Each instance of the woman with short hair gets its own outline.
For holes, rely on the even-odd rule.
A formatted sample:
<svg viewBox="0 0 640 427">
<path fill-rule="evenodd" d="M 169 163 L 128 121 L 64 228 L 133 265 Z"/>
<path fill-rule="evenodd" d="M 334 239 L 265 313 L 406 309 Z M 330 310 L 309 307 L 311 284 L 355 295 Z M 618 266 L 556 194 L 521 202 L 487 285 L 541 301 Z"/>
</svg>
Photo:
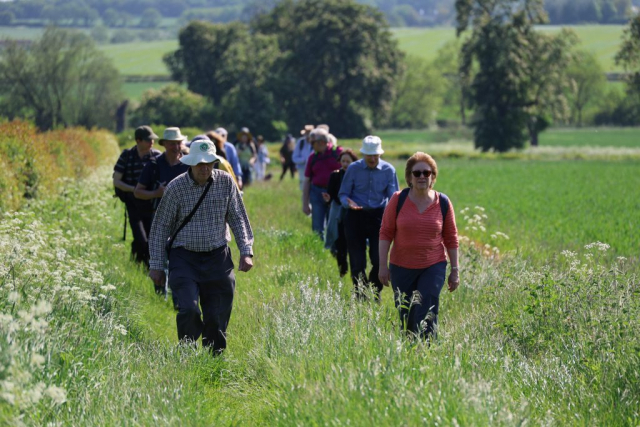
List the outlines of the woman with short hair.
<svg viewBox="0 0 640 427">
<path fill-rule="evenodd" d="M 407 162 L 404 176 L 410 188 L 394 194 L 391 198 L 384 213 L 380 231 L 379 250 L 380 264 L 379 279 L 386 287 L 391 279 L 396 302 L 404 328 L 409 331 L 423 338 L 435 337 L 439 304 L 439 295 L 444 285 L 447 263 L 447 254 L 451 264 L 451 271 L 448 278 L 448 288 L 451 293 L 459 287 L 458 236 L 453 207 L 446 195 L 432 190 L 438 174 L 437 164 L 430 155 L 417 151 Z M 392 241 L 394 243 L 391 253 L 389 267 L 387 262 Z"/>
</svg>

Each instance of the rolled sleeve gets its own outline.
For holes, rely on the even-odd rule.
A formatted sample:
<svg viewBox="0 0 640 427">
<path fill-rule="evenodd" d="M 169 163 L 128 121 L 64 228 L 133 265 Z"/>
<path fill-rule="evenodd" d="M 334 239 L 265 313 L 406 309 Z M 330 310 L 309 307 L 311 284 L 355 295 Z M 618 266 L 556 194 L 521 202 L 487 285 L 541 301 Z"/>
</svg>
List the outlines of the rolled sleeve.
<svg viewBox="0 0 640 427">
<path fill-rule="evenodd" d="M 228 222 L 236 241 L 237 246 L 241 255 L 253 256 L 253 252 L 252 248 L 254 239 L 251 227 L 242 198 L 236 186 L 234 184 L 231 189 L 227 211 L 228 215 Z"/>
<path fill-rule="evenodd" d="M 172 187 L 168 187 L 163 196 L 156 211 L 152 225 L 149 240 L 150 260 L 149 264 L 151 270 L 164 270 L 166 263 L 166 258 L 165 245 L 173 230 L 172 229 L 178 215 L 179 205 L 179 201 L 175 192 Z"/>
</svg>

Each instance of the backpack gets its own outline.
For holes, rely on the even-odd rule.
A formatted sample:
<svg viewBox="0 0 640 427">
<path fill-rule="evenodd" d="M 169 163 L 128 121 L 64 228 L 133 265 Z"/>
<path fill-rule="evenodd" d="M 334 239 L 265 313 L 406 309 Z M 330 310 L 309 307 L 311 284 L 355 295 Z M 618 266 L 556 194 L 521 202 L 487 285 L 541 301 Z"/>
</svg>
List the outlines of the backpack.
<svg viewBox="0 0 640 427">
<path fill-rule="evenodd" d="M 443 228 L 444 224 L 449 208 L 449 199 L 445 194 L 440 192 L 440 204 L 441 212 L 443 220 Z M 398 203 L 396 209 L 396 220 L 404 203 L 409 194 L 410 188 L 405 188 L 400 192 L 398 199 Z"/>
<path fill-rule="evenodd" d="M 120 189 L 114 185 L 114 193 L 115 193 L 113 197 L 116 197 L 121 200 L 124 204 L 127 200 L 127 195 L 128 193 Z M 130 149 L 126 149 L 122 151 L 124 153 L 126 152 L 125 168 L 125 172 L 123 172 L 123 177 L 126 172 L 130 166 L 131 154 Z"/>
</svg>

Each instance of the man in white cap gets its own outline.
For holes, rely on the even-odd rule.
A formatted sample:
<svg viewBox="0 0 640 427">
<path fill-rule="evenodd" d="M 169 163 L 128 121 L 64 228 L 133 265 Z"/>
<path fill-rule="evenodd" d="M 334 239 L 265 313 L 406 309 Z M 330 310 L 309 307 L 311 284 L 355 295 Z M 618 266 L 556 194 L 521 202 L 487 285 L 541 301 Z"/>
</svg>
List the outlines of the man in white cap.
<svg viewBox="0 0 640 427">
<path fill-rule="evenodd" d="M 238 188 L 230 174 L 214 168 L 215 161 L 219 161 L 214 143 L 203 140 L 192 143 L 189 154 L 181 158 L 181 162 L 190 166 L 189 170 L 168 183 L 155 215 L 150 236 L 150 277 L 158 287 L 165 282 L 164 268 L 169 251 L 169 285 L 177 304 L 178 312 L 176 317 L 179 340 L 195 342 L 202 336 L 202 345 L 218 355 L 226 348 L 226 331 L 231 314 L 235 285 L 234 267 L 228 243 L 231 239 L 229 227 L 233 233 L 240 253 L 239 271 L 248 272 L 253 266 L 253 236 L 251 226 Z M 171 236 L 171 245 L 165 245 Z"/>
<path fill-rule="evenodd" d="M 228 141 L 228 133 L 225 128 L 220 127 L 214 130 L 214 132 L 224 138 L 224 150 L 226 154 L 227 160 L 231 165 L 235 174 L 238 184 L 238 185 L 241 190 L 243 186 L 242 175 L 242 170 L 238 156 L 237 151 L 234 145 Z"/>
<path fill-rule="evenodd" d="M 378 277 L 379 261 L 378 246 L 380 229 L 384 210 L 390 198 L 400 188 L 395 169 L 391 164 L 380 159 L 380 155 L 384 153 L 381 147 L 381 139 L 376 136 L 368 136 L 363 139 L 361 151 L 365 158 L 354 162 L 347 168 L 339 193 L 339 199 L 347 212 L 344 222 L 345 233 L 350 262 L 350 268 L 356 294 L 361 297 L 361 286 L 371 285 L 378 296 L 383 286 Z M 367 239 L 369 243 L 369 257 L 371 264 L 371 270 L 367 279 L 366 268 Z"/>
</svg>

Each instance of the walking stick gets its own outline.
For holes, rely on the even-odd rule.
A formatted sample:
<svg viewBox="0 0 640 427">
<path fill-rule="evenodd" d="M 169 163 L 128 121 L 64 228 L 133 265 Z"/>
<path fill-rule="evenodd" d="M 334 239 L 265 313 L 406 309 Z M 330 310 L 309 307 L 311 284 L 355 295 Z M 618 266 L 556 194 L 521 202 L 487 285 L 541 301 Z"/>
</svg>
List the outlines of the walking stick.
<svg viewBox="0 0 640 427">
<path fill-rule="evenodd" d="M 124 213 L 124 219 L 123 232 L 123 236 L 122 240 L 125 241 L 126 239 L 127 221 L 127 211 L 125 206 Z"/>
</svg>

